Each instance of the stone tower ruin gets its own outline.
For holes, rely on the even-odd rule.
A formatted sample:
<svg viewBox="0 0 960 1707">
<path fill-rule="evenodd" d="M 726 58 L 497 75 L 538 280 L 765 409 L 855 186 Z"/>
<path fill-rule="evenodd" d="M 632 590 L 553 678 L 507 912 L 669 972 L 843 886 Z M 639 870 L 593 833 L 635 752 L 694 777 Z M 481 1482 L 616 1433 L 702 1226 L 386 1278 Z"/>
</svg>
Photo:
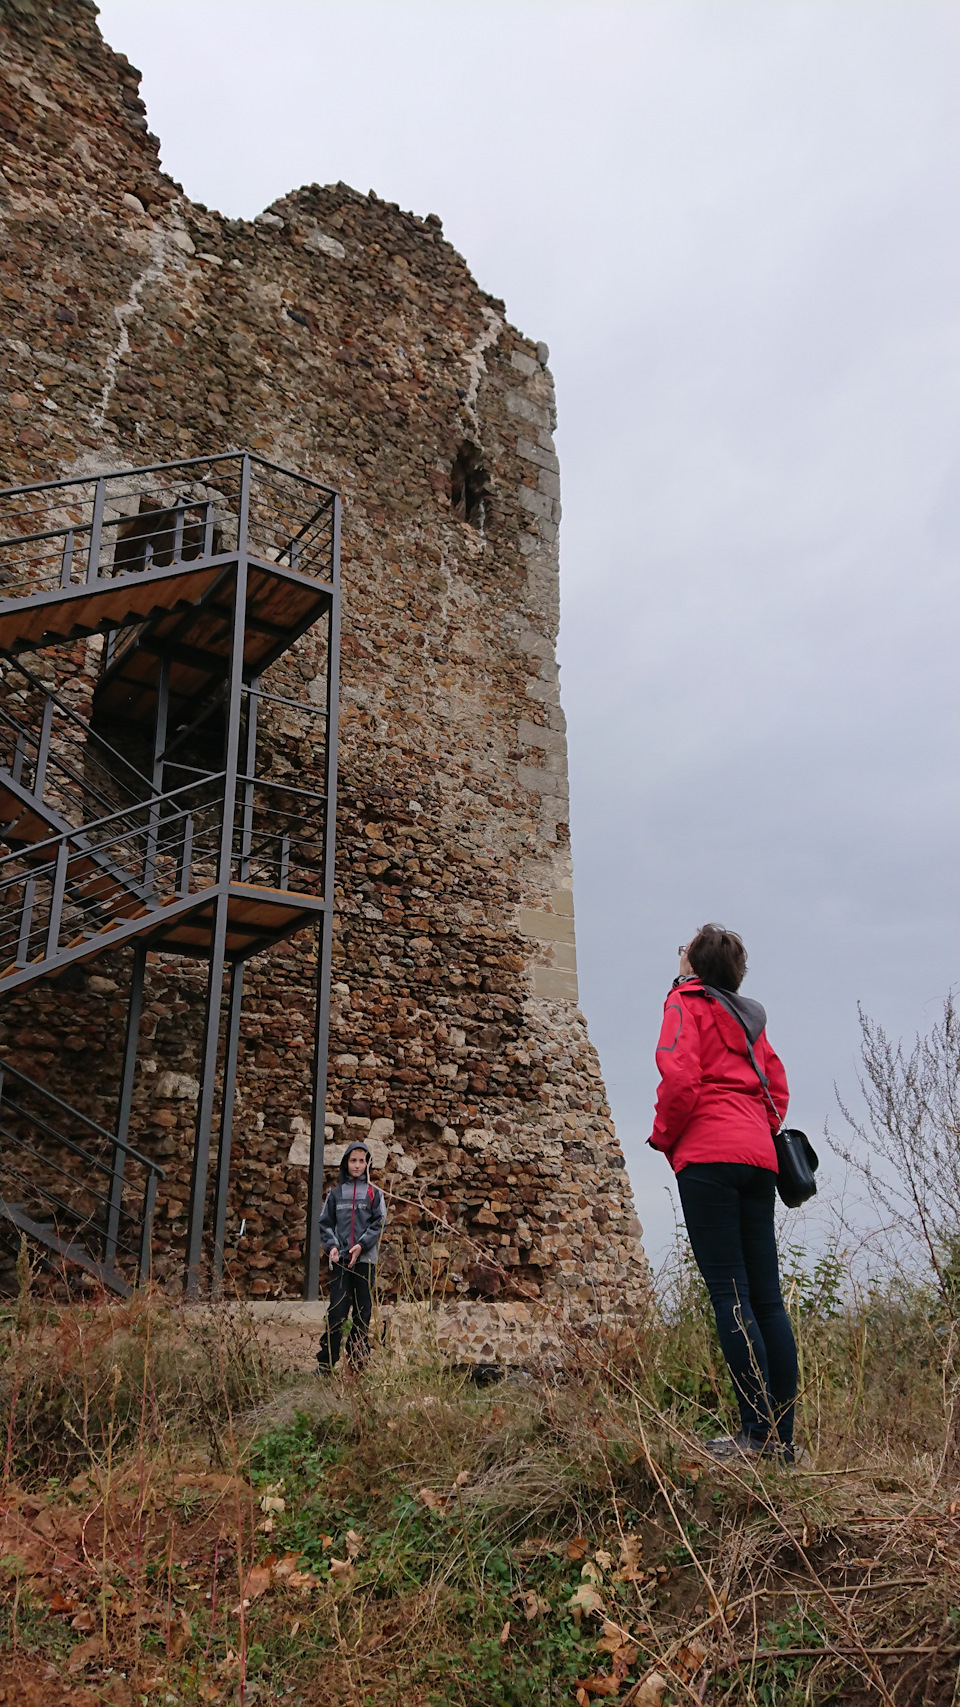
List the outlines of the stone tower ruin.
<svg viewBox="0 0 960 1707">
<path fill-rule="evenodd" d="M 381 1253 L 386 1288 L 410 1281 L 445 1299 L 539 1297 L 586 1318 L 630 1312 L 647 1276 L 628 1180 L 577 995 L 565 739 L 557 672 L 559 483 L 548 350 L 518 333 L 443 237 L 440 224 L 341 185 L 296 190 L 248 224 L 193 204 L 162 171 L 138 91 L 139 73 L 103 42 L 90 0 L 7 0 L 0 51 L 4 487 L 217 456 L 237 448 L 337 490 L 342 500 L 340 741 L 325 1136 L 327 1175 L 350 1137 L 369 1142 L 390 1200 L 391 1234 Z M 223 1237 L 224 1276 L 241 1296 L 292 1297 L 303 1285 L 316 967 L 315 936 L 303 930 L 265 943 L 246 963 Z M 152 1216 L 153 1274 L 174 1282 L 184 1268 L 202 1065 L 207 952 L 147 948 L 127 1139 L 164 1171 Z M 18 990 L 0 988 L 0 1058 L 108 1132 L 115 1132 L 134 948 L 125 944 Z M 322 768 L 311 711 L 324 705 L 329 667 L 322 623 L 295 637 L 264 679 L 258 736 L 276 785 L 312 787 Z M 4 659 L 0 698 L 11 719 L 36 716 L 45 687 L 71 708 L 97 703 L 114 642 L 93 633 Z M 213 1173 L 202 1232 L 209 1248 Z"/>
</svg>

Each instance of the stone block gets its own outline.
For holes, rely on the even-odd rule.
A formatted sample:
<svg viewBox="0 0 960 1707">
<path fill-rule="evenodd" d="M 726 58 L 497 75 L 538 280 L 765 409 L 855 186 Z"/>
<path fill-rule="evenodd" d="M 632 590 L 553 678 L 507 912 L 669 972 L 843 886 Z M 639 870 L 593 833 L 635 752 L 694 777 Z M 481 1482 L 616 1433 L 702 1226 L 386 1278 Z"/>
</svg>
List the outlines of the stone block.
<svg viewBox="0 0 960 1707">
<path fill-rule="evenodd" d="M 532 377 L 538 370 L 538 364 L 534 359 L 521 352 L 514 350 L 511 354 L 511 365 L 526 377 Z"/>
<path fill-rule="evenodd" d="M 573 944 L 575 940 L 575 927 L 572 915 L 560 915 L 522 906 L 518 910 L 518 927 L 522 935 L 532 940 Z"/>
<path fill-rule="evenodd" d="M 519 745 L 540 749 L 548 753 L 555 753 L 566 758 L 567 750 L 567 741 L 564 733 L 549 727 L 534 724 L 524 719 L 518 724 L 517 739 Z"/>
<path fill-rule="evenodd" d="M 578 986 L 576 974 L 570 971 L 536 964 L 533 968 L 533 989 L 535 994 L 552 1000 L 576 1003 L 578 999 Z"/>
</svg>

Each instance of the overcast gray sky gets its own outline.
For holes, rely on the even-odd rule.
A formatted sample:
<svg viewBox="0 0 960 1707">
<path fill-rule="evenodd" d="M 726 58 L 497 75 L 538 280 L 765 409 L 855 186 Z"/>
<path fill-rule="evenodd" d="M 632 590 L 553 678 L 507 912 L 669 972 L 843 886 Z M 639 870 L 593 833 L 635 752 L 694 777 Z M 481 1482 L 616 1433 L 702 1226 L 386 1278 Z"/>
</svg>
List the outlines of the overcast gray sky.
<svg viewBox="0 0 960 1707">
<path fill-rule="evenodd" d="M 444 221 L 445 232 L 525 334 L 548 341 L 558 390 L 563 498 L 561 680 L 569 725 L 581 1001 L 602 1060 L 651 1255 L 657 1260 L 673 1227 L 668 1167 L 645 1147 L 656 1079 L 652 1053 L 677 945 L 708 917 L 740 930 L 751 955 L 746 991 L 762 1000 L 793 1087 L 792 1119 L 816 1139 L 841 1087 L 855 1086 L 858 1000 L 895 1035 L 927 1028 L 957 974 L 957 858 L 958 230 L 957 7 L 940 0 L 105 0 L 100 17 L 106 38 L 137 65 L 164 165 L 196 201 L 247 219 L 300 183 L 343 181 Z"/>
</svg>

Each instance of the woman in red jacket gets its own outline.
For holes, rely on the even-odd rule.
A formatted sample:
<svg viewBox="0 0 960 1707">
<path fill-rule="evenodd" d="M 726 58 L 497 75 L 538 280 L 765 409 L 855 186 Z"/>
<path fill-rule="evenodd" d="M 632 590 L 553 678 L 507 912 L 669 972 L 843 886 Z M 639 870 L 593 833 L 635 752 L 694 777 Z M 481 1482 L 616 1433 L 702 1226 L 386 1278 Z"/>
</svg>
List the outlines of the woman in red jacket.
<svg viewBox="0 0 960 1707">
<path fill-rule="evenodd" d="M 793 1419 L 797 1382 L 797 1357 L 793 1333 L 781 1296 L 774 1222 L 777 1160 L 773 1137 L 786 1113 L 789 1092 L 783 1066 L 766 1038 L 764 1007 L 737 994 L 746 969 L 746 953 L 740 938 L 716 925 L 705 925 L 681 951 L 680 970 L 668 995 L 656 1058 L 661 1075 L 651 1146 L 664 1152 L 673 1166 L 692 1250 L 712 1301 L 720 1341 L 738 1398 L 742 1429 L 737 1439 L 706 1442 L 716 1456 L 771 1452 L 791 1463 L 794 1459 Z M 768 1082 L 767 1094 L 748 1056 L 747 1039 Z"/>
</svg>

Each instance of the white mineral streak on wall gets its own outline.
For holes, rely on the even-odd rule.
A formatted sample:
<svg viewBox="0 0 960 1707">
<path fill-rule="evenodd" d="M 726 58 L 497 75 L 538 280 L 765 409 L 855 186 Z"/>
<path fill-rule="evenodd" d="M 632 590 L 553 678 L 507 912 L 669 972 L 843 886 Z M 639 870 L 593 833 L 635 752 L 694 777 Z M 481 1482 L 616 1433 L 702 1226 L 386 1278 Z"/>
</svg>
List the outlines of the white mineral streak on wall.
<svg viewBox="0 0 960 1707">
<path fill-rule="evenodd" d="M 142 294 L 147 286 L 160 279 L 171 261 L 182 263 L 184 256 L 195 254 L 195 246 L 185 229 L 177 224 L 172 230 L 157 223 L 149 232 L 150 260 L 133 283 L 125 302 L 114 307 L 114 316 L 120 329 L 117 343 L 106 359 L 100 405 L 90 413 L 94 428 L 103 429 L 120 362 L 130 351 L 128 322 L 143 312 Z"/>
</svg>

